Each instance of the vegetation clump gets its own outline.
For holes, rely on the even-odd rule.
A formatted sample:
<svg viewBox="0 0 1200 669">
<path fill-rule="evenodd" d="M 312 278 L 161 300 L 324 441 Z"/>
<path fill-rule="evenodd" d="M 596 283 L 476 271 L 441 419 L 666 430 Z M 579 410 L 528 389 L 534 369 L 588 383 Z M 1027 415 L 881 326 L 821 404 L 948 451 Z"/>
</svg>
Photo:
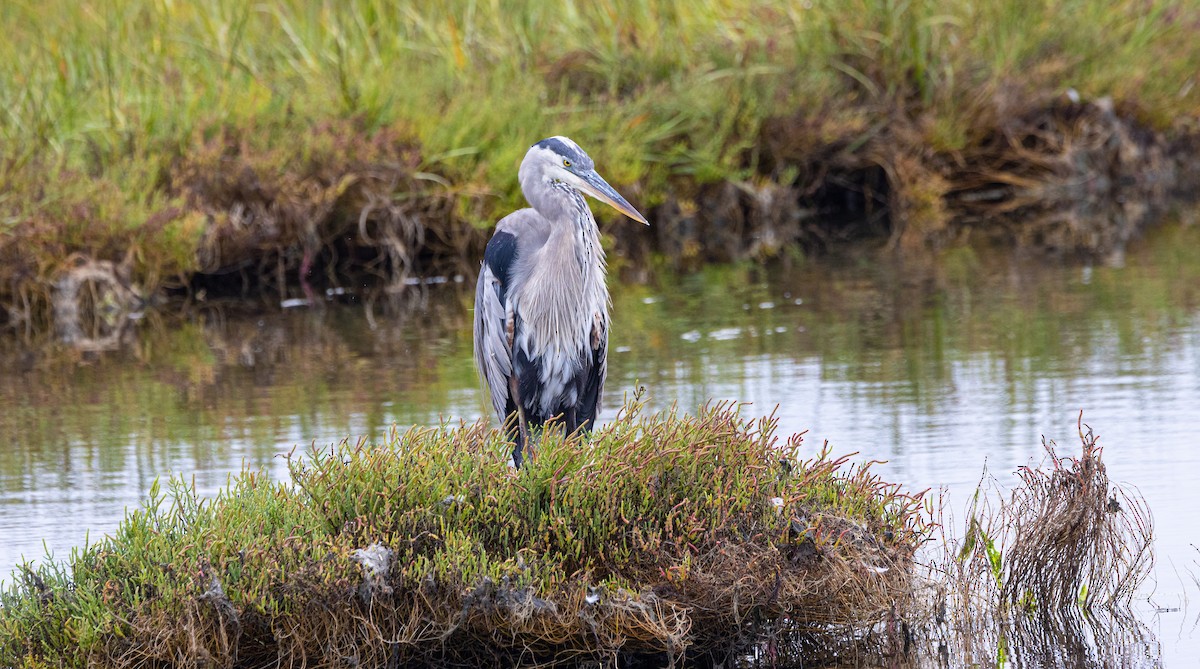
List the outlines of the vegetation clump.
<svg viewBox="0 0 1200 669">
<path fill-rule="evenodd" d="M 439 664 L 520 663 L 653 656 L 672 661 L 703 656 L 722 658 L 767 638 L 844 640 L 890 616 L 912 587 L 914 551 L 930 530 L 922 496 L 906 496 L 868 471 L 822 453 L 807 456 L 800 435 L 780 442 L 772 419 L 747 420 L 732 403 L 713 405 L 691 418 L 670 412 L 646 415 L 635 397 L 614 421 L 586 439 L 549 428 L 528 466 L 512 470 L 501 434 L 480 424 L 396 432 L 381 446 L 345 443 L 290 459 L 291 482 L 271 482 L 259 473 L 244 471 L 214 500 L 200 500 L 183 480 L 172 480 L 165 496 L 155 484 L 144 507 L 130 514 L 113 535 L 72 555 L 70 563 L 26 567 L 0 596 L 0 666 L 159 666 L 202 663 L 218 666 Z"/>
<path fill-rule="evenodd" d="M 1062 456 L 1053 442 L 1044 443 L 1048 462 L 1039 468 L 1023 467 L 1017 472 L 1019 486 L 994 498 L 981 486 L 973 500 L 962 536 L 945 538 L 943 555 L 934 564 L 928 583 L 935 594 L 911 620 L 927 619 L 921 637 L 928 652 L 953 665 L 1002 664 L 1010 661 L 1022 666 L 1055 666 L 1067 658 L 1084 665 L 1139 666 L 1139 655 L 1144 662 L 1152 633 L 1132 614 L 1131 601 L 1154 567 L 1152 518 L 1145 501 L 1135 489 L 1110 482 L 1097 436 L 1079 418 L 1080 455 L 1075 457 Z"/>
</svg>

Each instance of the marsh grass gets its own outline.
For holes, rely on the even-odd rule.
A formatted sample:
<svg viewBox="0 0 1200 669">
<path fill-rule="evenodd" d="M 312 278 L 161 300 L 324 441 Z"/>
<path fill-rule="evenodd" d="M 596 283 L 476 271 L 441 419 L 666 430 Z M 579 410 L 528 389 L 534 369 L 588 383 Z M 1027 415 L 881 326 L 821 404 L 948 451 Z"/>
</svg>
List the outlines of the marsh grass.
<svg viewBox="0 0 1200 669">
<path fill-rule="evenodd" d="M 505 461 L 510 447 L 482 424 L 399 431 L 381 445 L 345 443 L 290 457 L 291 482 L 275 482 L 252 470 L 235 477 L 215 499 L 200 499 L 184 479 L 153 486 L 143 507 L 129 514 L 112 536 L 73 553 L 69 561 L 24 568 L 0 597 L 0 664 L 28 666 L 136 666 L 203 661 L 222 666 L 304 662 L 320 667 L 350 658 L 367 666 L 392 662 L 537 662 L 647 654 L 679 659 L 707 653 L 726 654 L 759 641 L 766 630 L 779 637 L 844 639 L 886 617 L 910 586 L 913 551 L 929 530 L 922 496 L 907 496 L 861 467 L 805 447 L 799 436 L 780 442 L 772 418 L 745 419 L 734 404 L 710 405 L 693 418 L 670 412 L 646 415 L 633 397 L 617 419 L 585 440 L 548 430 L 532 463 L 516 472 Z"/>
<path fill-rule="evenodd" d="M 1134 616 L 1130 604 L 1154 566 L 1152 517 L 1143 497 L 1133 488 L 1110 482 L 1098 438 L 1079 416 L 1080 455 L 1075 457 L 1062 456 L 1056 443 L 1044 443 L 1047 459 L 1043 466 L 1020 468 L 1017 486 L 1005 494 L 981 483 L 968 511 L 964 531 L 954 538 L 943 525 L 943 551 L 931 563 L 931 599 L 917 606 L 928 622 L 923 638 L 928 650 L 952 664 L 1011 663 L 1061 667 L 1065 661 L 1137 667 L 1136 659 L 1153 633 Z"/>
<path fill-rule="evenodd" d="M 201 274 L 243 272 L 281 294 L 309 274 L 365 267 L 391 282 L 413 273 L 476 265 L 483 229 L 521 202 L 513 174 L 525 148 L 540 136 L 574 135 L 597 157 L 609 179 L 664 226 L 660 244 L 677 258 L 769 257 L 805 238 L 799 206 L 785 203 L 826 192 L 831 203 L 848 191 L 893 213 L 892 232 L 908 247 L 952 233 L 945 219 L 970 199 L 950 195 L 997 191 L 1006 203 L 1045 181 L 1077 181 L 1099 169 L 1094 159 L 1076 170 L 1071 115 L 1097 115 L 1092 101 L 1110 98 L 1120 121 L 1166 137 L 1192 134 L 1200 105 L 1200 46 L 1193 38 L 1200 15 L 1190 3 L 1082 0 L 1065 4 L 906 0 L 790 2 L 637 0 L 629 3 L 466 2 L 399 6 L 375 0 L 345 3 L 292 0 L 277 3 L 18 0 L 0 6 L 0 262 L 0 299 L 7 324 L 45 327 L 56 282 L 75 256 L 121 264 L 135 293 L 145 297 Z M 766 234 L 740 228 L 742 217 L 777 219 Z M 614 226 L 626 243 L 646 244 L 646 235 Z M 1163 169 L 1153 161 L 1134 160 L 1126 170 Z M 1060 143 L 1028 149 L 1040 132 Z"/>
</svg>

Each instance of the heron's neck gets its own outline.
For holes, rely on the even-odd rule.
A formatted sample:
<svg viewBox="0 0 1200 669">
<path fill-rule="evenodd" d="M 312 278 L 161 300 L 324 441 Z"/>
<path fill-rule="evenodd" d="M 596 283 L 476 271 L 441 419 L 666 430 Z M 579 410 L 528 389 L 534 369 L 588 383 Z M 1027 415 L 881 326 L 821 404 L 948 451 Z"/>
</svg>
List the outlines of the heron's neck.
<svg viewBox="0 0 1200 669">
<path fill-rule="evenodd" d="M 582 350 L 597 318 L 607 324 L 609 298 L 605 281 L 605 260 L 596 223 L 581 194 L 572 189 L 573 198 L 560 200 L 562 208 L 552 212 L 538 210 L 551 221 L 551 231 L 534 264 L 535 270 L 521 291 L 518 308 L 528 327 L 528 349 L 532 354 L 550 350 Z"/>
<path fill-rule="evenodd" d="M 554 217 L 548 217 L 553 223 L 547 245 L 547 260 L 553 259 L 561 262 L 559 269 L 579 277 L 584 285 L 596 280 L 603 282 L 605 260 L 603 250 L 600 244 L 598 227 L 583 195 L 573 188 L 568 187 L 560 199 L 558 211 Z"/>
<path fill-rule="evenodd" d="M 556 231 L 565 221 L 574 220 L 581 208 L 586 208 L 586 203 L 581 193 L 573 187 L 563 182 L 546 178 L 542 178 L 534 184 L 522 183 L 522 189 L 530 205 L 544 217 L 554 224 Z"/>
</svg>

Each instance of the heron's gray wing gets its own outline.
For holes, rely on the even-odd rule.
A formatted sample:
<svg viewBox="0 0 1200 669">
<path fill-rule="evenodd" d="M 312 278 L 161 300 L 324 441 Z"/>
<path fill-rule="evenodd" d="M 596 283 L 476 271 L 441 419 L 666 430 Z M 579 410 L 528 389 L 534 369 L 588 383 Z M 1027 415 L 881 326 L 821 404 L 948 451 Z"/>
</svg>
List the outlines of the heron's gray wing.
<svg viewBox="0 0 1200 669">
<path fill-rule="evenodd" d="M 477 367 L 489 391 L 491 402 L 501 423 L 506 420 L 506 408 L 509 398 L 509 379 L 512 374 L 513 314 L 508 299 L 511 270 L 516 256 L 517 240 L 515 234 L 499 229 L 488 244 L 477 285 L 475 305 L 474 348 Z"/>
</svg>

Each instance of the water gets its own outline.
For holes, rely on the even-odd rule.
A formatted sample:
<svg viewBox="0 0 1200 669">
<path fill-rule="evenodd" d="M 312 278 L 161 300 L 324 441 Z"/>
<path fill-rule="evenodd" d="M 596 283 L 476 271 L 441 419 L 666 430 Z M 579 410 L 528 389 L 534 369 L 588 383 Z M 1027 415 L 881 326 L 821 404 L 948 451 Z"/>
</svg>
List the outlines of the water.
<svg viewBox="0 0 1200 669">
<path fill-rule="evenodd" d="M 985 467 L 1003 485 L 1014 484 L 1017 466 L 1043 462 L 1042 434 L 1073 454 L 1078 413 L 1100 434 L 1111 477 L 1141 490 L 1154 514 L 1158 567 L 1139 600 L 1139 614 L 1155 635 L 1146 654 L 1170 666 L 1187 666 L 1200 652 L 1196 599 L 1199 552 L 1200 450 L 1194 444 L 1200 420 L 1200 227 L 1169 226 L 1132 246 L 1118 263 L 1090 265 L 967 250 L 951 251 L 933 267 L 893 265 L 866 255 L 839 255 L 789 268 L 723 267 L 688 275 L 661 273 L 647 285 L 616 284 L 606 418 L 637 383 L 648 387 L 652 405 L 693 409 L 710 398 L 750 401 L 754 412 L 777 411 L 784 434 L 808 429 L 807 441 L 814 449 L 828 439 L 835 451 L 888 461 L 878 471 L 912 489 L 947 489 L 950 508 L 959 518 Z M 474 419 L 486 410 L 471 362 L 470 285 L 451 282 L 413 290 L 402 304 L 355 304 L 247 313 L 245 307 L 202 305 L 183 317 L 152 315 L 132 326 L 119 349 L 103 353 L 16 350 L 9 340 L 0 357 L 0 579 L 24 559 L 66 558 L 71 548 L 112 531 L 127 509 L 138 505 L 155 477 L 182 472 L 203 492 L 214 492 L 243 464 L 284 475 L 283 454 L 310 443 L 327 444 L 352 435 L 382 435 L 390 425 Z"/>
</svg>

